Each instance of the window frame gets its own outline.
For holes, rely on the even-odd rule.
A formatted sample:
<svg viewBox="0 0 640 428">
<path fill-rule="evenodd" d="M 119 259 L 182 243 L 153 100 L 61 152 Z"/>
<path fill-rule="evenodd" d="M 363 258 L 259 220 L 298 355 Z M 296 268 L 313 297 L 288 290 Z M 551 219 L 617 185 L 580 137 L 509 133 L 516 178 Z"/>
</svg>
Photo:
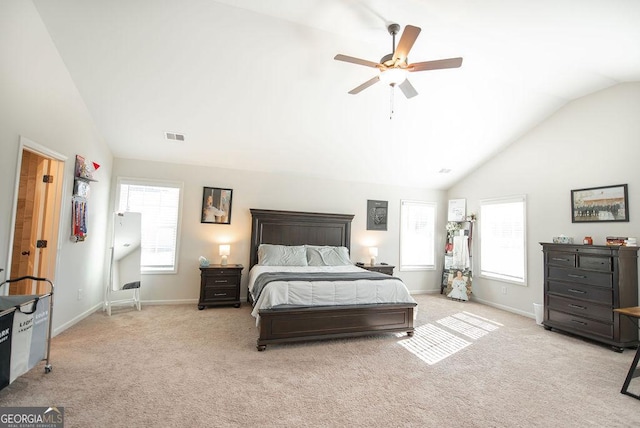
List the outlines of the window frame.
<svg viewBox="0 0 640 428">
<path fill-rule="evenodd" d="M 517 195 L 493 198 L 480 200 L 479 209 L 479 218 L 480 222 L 479 233 L 479 253 L 480 261 L 478 270 L 480 277 L 492 280 L 514 284 L 522 286 L 527 286 L 528 282 L 527 247 L 527 199 L 525 194 Z M 482 213 L 483 206 L 501 204 L 507 204 L 510 203 L 522 203 L 522 266 L 523 270 L 522 279 L 516 278 L 506 273 L 491 273 L 483 270 L 483 259 L 484 257 L 483 242 L 486 237 L 483 237 L 483 226 L 486 226 L 486 214 Z"/>
<path fill-rule="evenodd" d="M 437 215 L 437 209 L 438 207 L 436 202 L 432 202 L 412 200 L 401 200 L 400 203 L 399 252 L 399 271 L 424 271 L 435 270 L 437 257 L 436 256 L 436 228 L 438 216 Z M 413 205 L 421 205 L 431 208 L 433 212 L 432 230 L 431 231 L 432 239 L 431 243 L 427 243 L 427 245 L 431 245 L 433 254 L 431 264 L 417 265 L 405 265 L 403 261 L 403 250 L 404 230 L 404 208 Z"/>
<path fill-rule="evenodd" d="M 177 181 L 153 179 L 129 177 L 117 177 L 116 182 L 116 187 L 114 203 L 114 211 L 119 212 L 119 205 L 121 189 L 121 185 L 132 185 L 154 187 L 165 187 L 174 188 L 179 190 L 178 201 L 178 209 L 176 221 L 176 240 L 174 250 L 174 263 L 171 269 L 143 268 L 141 264 L 141 275 L 162 275 L 166 274 L 173 275 L 178 274 L 181 235 L 182 215 L 184 188 L 184 183 Z"/>
</svg>

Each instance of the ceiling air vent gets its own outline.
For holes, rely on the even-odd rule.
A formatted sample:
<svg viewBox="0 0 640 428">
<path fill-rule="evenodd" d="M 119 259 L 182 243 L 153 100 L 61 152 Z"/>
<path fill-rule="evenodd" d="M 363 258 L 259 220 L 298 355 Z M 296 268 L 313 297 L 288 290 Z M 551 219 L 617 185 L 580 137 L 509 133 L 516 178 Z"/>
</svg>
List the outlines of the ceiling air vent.
<svg viewBox="0 0 640 428">
<path fill-rule="evenodd" d="M 185 138 L 184 134 L 175 133 L 171 132 L 165 132 L 165 138 L 168 140 L 179 141 L 183 141 L 186 139 Z"/>
</svg>

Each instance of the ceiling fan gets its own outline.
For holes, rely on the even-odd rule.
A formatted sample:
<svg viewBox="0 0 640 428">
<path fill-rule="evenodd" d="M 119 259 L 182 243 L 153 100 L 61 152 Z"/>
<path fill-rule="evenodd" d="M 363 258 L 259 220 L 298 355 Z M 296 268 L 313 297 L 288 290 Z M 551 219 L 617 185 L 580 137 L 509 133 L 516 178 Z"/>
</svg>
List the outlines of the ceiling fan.
<svg viewBox="0 0 640 428">
<path fill-rule="evenodd" d="M 379 63 L 340 54 L 336 55 L 333 59 L 379 69 L 380 74 L 351 90 L 349 94 L 357 94 L 380 80 L 393 87 L 398 86 L 407 98 L 412 98 L 418 94 L 407 78 L 407 72 L 413 72 L 461 67 L 462 57 L 414 63 L 408 64 L 408 54 L 422 29 L 418 27 L 407 25 L 404 30 L 397 46 L 395 44 L 395 37 L 400 29 L 400 25 L 395 23 L 388 26 L 388 31 L 392 36 L 392 53 L 382 57 Z"/>
</svg>

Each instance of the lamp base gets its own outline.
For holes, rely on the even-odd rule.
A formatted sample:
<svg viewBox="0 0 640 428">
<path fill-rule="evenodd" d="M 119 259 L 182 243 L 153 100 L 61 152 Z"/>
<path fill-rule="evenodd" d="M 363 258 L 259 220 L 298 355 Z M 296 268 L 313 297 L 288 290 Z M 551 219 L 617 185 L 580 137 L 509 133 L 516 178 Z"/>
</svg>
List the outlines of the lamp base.
<svg viewBox="0 0 640 428">
<path fill-rule="evenodd" d="M 376 259 L 375 257 L 371 257 L 370 263 L 372 266 L 376 264 Z"/>
<path fill-rule="evenodd" d="M 221 264 L 222 266 L 226 266 L 228 264 L 227 257 L 228 256 L 222 256 L 221 260 Z"/>
</svg>

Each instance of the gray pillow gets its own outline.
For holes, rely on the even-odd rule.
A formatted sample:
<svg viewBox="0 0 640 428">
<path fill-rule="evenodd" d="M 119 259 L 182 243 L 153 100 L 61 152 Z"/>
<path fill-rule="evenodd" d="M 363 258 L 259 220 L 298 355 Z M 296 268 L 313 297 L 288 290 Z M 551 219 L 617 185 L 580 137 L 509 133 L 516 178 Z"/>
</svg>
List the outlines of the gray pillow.
<svg viewBox="0 0 640 428">
<path fill-rule="evenodd" d="M 337 266 L 350 265 L 354 264 L 350 261 L 348 249 L 346 247 L 324 246 L 316 246 L 306 245 L 306 252 L 307 262 L 309 266 Z"/>
<path fill-rule="evenodd" d="M 261 244 L 258 249 L 258 264 L 265 266 L 307 266 L 306 252 L 304 246 L 291 246 L 267 244 Z"/>
</svg>

